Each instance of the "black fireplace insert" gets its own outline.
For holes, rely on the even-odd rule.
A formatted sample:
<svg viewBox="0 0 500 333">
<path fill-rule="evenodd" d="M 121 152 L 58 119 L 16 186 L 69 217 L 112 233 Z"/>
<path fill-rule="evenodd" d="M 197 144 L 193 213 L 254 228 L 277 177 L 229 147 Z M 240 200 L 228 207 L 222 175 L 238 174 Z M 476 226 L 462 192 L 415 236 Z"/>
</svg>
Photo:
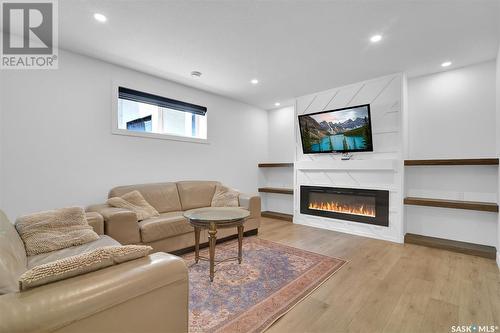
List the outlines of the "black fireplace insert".
<svg viewBox="0 0 500 333">
<path fill-rule="evenodd" d="M 326 217 L 388 227 L 389 223 L 389 191 L 383 190 L 361 189 L 330 187 L 306 186 L 304 185 L 300 187 L 300 213 L 305 214 Z"/>
</svg>

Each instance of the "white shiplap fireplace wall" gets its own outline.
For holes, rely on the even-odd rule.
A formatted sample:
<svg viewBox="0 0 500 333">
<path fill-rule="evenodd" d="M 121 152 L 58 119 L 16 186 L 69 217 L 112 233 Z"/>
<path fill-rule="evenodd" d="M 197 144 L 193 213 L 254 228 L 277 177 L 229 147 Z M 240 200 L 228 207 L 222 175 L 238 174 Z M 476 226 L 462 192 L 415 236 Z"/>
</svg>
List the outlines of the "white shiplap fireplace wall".
<svg viewBox="0 0 500 333">
<path fill-rule="evenodd" d="M 406 141 L 403 134 L 406 120 L 406 109 L 405 96 L 406 78 L 400 73 L 299 97 L 296 101 L 295 115 L 305 114 L 370 103 L 374 152 L 354 153 L 351 160 L 343 161 L 340 154 L 303 154 L 297 117 L 295 117 L 295 135 L 294 198 L 294 223 L 402 243 L 404 235 L 403 214 L 403 185 L 404 177 L 403 156 Z M 300 185 L 325 186 L 389 190 L 389 227 L 385 227 L 301 214 L 300 209 Z"/>
</svg>

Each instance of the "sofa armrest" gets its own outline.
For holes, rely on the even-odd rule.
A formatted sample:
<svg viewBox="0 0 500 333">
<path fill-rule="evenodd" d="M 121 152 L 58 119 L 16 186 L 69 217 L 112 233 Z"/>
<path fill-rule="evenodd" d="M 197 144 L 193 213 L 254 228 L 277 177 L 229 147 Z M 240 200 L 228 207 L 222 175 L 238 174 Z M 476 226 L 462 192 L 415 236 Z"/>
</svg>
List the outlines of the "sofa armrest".
<svg viewBox="0 0 500 333">
<path fill-rule="evenodd" d="M 250 214 L 249 218 L 259 218 L 260 220 L 261 212 L 261 200 L 260 196 L 242 193 L 240 193 L 239 196 L 239 205 L 244 208 L 250 211 Z"/>
<path fill-rule="evenodd" d="M 101 214 L 100 214 L 96 212 L 86 212 L 86 218 L 88 222 L 88 223 L 98 235 L 103 235 L 104 233 L 104 220 Z"/>
<path fill-rule="evenodd" d="M 96 212 L 102 215 L 104 220 L 104 233 L 116 240 L 123 245 L 128 244 L 135 244 L 141 242 L 137 216 L 135 212 L 125 209 L 112 207 L 106 204 L 102 204 L 98 205 L 92 205 L 86 208 L 88 212 Z"/>
<path fill-rule="evenodd" d="M 50 332 L 56 330 L 60 332 L 157 332 L 161 331 L 188 332 L 188 273 L 186 265 L 181 258 L 165 253 L 156 253 L 149 256 L 68 279 L 20 292 L 0 296 L 0 332 Z"/>
</svg>

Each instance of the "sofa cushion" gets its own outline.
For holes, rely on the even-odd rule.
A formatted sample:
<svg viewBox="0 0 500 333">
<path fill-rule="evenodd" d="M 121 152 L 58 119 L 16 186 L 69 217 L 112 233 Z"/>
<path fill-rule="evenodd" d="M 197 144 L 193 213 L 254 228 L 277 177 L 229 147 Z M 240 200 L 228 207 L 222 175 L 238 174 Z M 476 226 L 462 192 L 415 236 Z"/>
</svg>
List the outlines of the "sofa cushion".
<svg viewBox="0 0 500 333">
<path fill-rule="evenodd" d="M 120 197 L 112 197 L 107 200 L 107 204 L 111 206 L 119 208 L 123 208 L 131 210 L 136 213 L 138 221 L 141 221 L 148 218 L 159 216 L 158 211 L 147 202 L 138 190 L 133 191 L 129 192 Z"/>
<path fill-rule="evenodd" d="M 16 221 L 15 227 L 24 243 L 27 255 L 34 255 L 42 253 L 49 252 L 68 247 L 87 243 L 98 239 L 99 237 L 88 223 L 86 219 L 84 210 L 80 207 L 71 207 L 35 213 L 19 217 Z"/>
<path fill-rule="evenodd" d="M 177 186 L 182 207 L 182 210 L 187 210 L 196 208 L 207 207 L 211 206 L 211 202 L 217 185 L 220 185 L 220 183 L 215 181 L 181 181 L 177 182 Z"/>
<path fill-rule="evenodd" d="M 0 295 L 18 291 L 18 285 L 17 281 L 20 275 L 24 273 L 27 269 L 27 259 L 24 245 L 14 226 L 7 218 L 3 211 L 0 210 Z"/>
<path fill-rule="evenodd" d="M 100 248 L 73 256 L 57 260 L 56 261 L 36 266 L 22 274 L 19 278 L 19 286 L 21 290 L 24 290 L 53 282 L 62 280 L 94 271 L 110 266 L 143 257 L 149 254 L 152 249 L 151 246 L 135 245 L 120 246 L 109 246 Z"/>
<path fill-rule="evenodd" d="M 139 224 L 142 242 L 146 243 L 187 233 L 192 232 L 194 229 L 183 216 L 183 211 L 178 211 L 176 212 L 162 213 L 160 216 L 141 221 Z"/>
<path fill-rule="evenodd" d="M 135 190 L 139 191 L 148 203 L 156 209 L 159 213 L 163 213 L 182 210 L 176 183 L 154 183 L 150 184 L 143 184 L 122 186 L 113 188 L 108 194 L 108 198 L 121 196 L 127 193 Z"/>
<path fill-rule="evenodd" d="M 89 252 L 96 249 L 108 246 L 117 246 L 122 245 L 112 238 L 105 235 L 101 235 L 98 240 L 87 243 L 82 245 L 70 247 L 46 253 L 30 256 L 27 259 L 27 264 L 28 268 L 32 268 L 36 266 L 59 260 L 65 258 L 77 255 L 84 252 Z"/>
</svg>

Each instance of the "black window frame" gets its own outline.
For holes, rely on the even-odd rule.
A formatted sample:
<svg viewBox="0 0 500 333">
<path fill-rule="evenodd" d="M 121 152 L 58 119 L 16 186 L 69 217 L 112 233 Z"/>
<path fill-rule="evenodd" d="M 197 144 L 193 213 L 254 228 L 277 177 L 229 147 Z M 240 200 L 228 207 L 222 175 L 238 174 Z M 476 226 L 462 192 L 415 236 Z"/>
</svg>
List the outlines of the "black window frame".
<svg viewBox="0 0 500 333">
<path fill-rule="evenodd" d="M 118 90 L 118 99 L 121 99 L 153 105 L 155 105 L 159 107 L 166 108 L 189 113 L 205 116 L 207 112 L 207 108 L 206 107 L 160 96 L 120 86 L 119 85 Z"/>
</svg>

